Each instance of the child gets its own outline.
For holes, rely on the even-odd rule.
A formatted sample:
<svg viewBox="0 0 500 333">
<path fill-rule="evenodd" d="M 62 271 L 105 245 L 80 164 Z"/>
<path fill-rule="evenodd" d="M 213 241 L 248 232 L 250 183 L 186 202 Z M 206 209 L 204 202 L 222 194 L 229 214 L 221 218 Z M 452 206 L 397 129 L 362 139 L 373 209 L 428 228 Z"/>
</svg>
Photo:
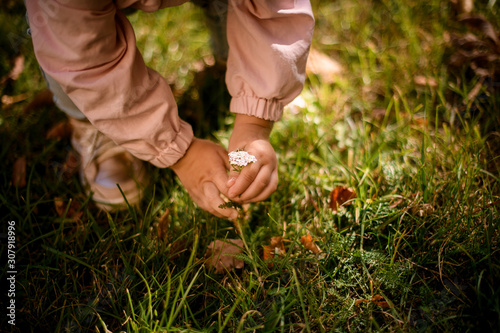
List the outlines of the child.
<svg viewBox="0 0 500 333">
<path fill-rule="evenodd" d="M 201 1 L 214 14 L 227 22 L 227 42 L 228 46 L 226 82 L 232 98 L 229 109 L 236 114 L 228 150 L 243 149 L 256 157 L 257 161 L 247 166 L 239 173 L 229 170 L 227 151 L 221 145 L 194 137 L 190 126 L 179 118 L 175 101 L 168 84 L 157 72 L 147 67 L 137 49 L 133 28 L 121 10 L 128 7 L 148 11 L 181 4 L 187 0 L 25 0 L 35 54 L 58 106 L 69 115 L 73 130 L 72 144 L 82 157 L 82 179 L 93 194 L 93 198 L 103 209 L 123 205 L 123 198 L 116 184 L 120 185 L 129 202 L 137 203 L 146 177 L 141 161 L 146 161 L 158 167 L 169 167 L 176 173 L 194 201 L 202 208 L 219 217 L 236 218 L 237 212 L 233 208 L 219 209 L 223 201 L 221 194 L 234 201 L 245 203 L 263 200 L 276 190 L 278 180 L 276 155 L 268 140 L 274 122 L 280 119 L 284 106 L 299 94 L 303 87 L 306 61 L 314 26 L 314 20 L 309 0 L 228 0 Z M 168 39 L 168 31 L 158 31 L 164 34 Z"/>
</svg>

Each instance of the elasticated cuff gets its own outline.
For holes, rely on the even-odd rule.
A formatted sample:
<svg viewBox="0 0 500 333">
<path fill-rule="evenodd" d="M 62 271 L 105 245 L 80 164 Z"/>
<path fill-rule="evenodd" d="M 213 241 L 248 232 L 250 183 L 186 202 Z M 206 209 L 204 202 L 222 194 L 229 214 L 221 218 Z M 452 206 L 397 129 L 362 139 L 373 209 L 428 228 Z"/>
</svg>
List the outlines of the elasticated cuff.
<svg viewBox="0 0 500 333">
<path fill-rule="evenodd" d="M 154 159 L 148 162 L 158 167 L 163 168 L 169 167 L 173 165 L 184 156 L 190 145 L 194 137 L 193 133 L 192 128 L 188 123 L 181 120 L 181 125 L 180 130 L 177 135 L 174 141 L 170 143 L 167 149 L 161 152 L 161 154 Z"/>
<path fill-rule="evenodd" d="M 277 100 L 271 99 L 270 100 L 266 99 L 247 96 L 240 96 L 236 97 L 233 97 L 230 104 L 230 109 L 232 113 L 243 114 L 271 121 L 277 121 L 281 119 L 283 111 L 283 104 Z"/>
</svg>

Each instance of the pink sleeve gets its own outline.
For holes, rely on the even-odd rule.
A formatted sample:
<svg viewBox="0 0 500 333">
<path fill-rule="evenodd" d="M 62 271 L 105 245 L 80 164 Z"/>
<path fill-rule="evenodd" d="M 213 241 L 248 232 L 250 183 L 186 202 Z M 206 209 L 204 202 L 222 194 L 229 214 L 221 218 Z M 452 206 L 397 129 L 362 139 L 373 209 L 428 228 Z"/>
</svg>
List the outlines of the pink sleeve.
<svg viewBox="0 0 500 333">
<path fill-rule="evenodd" d="M 305 78 L 305 67 L 314 27 L 314 18 L 309 0 L 229 0 L 227 33 L 229 46 L 229 53 L 226 78 L 229 91 L 232 96 L 230 108 L 232 112 L 254 116 L 268 120 L 275 121 L 280 119 L 283 111 L 283 107 L 295 98 L 302 90 Z"/>
<path fill-rule="evenodd" d="M 190 126 L 179 118 L 175 101 L 169 86 L 162 76 L 146 66 L 137 48 L 133 29 L 126 17 L 118 10 L 112 0 L 61 0 L 57 1 L 37 0 L 26 0 L 26 4 L 34 48 L 38 62 L 45 72 L 57 81 L 75 104 L 96 128 L 139 158 L 150 162 L 159 167 L 167 167 L 173 164 L 184 155 L 192 140 L 193 134 Z"/>
</svg>

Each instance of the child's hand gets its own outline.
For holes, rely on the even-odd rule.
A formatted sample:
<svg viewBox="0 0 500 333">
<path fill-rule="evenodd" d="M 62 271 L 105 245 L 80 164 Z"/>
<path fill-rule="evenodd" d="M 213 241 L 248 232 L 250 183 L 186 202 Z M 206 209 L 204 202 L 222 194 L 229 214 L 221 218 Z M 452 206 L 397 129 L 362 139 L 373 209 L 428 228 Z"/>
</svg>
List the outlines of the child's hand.
<svg viewBox="0 0 500 333">
<path fill-rule="evenodd" d="M 227 152 L 222 146 L 207 140 L 202 140 L 195 138 L 184 156 L 175 164 L 171 167 L 177 175 L 193 200 L 203 209 L 219 217 L 224 217 L 234 219 L 237 217 L 238 213 L 234 208 L 219 208 L 219 205 L 226 203 L 220 196 L 221 193 L 227 196 L 227 188 L 226 184 L 228 180 L 227 173 L 229 166 L 228 161 Z"/>
<path fill-rule="evenodd" d="M 229 151 L 233 151 L 237 149 L 242 149 L 256 157 L 257 161 L 246 166 L 242 169 L 240 173 L 231 169 L 227 183 L 228 189 L 228 198 L 241 203 L 254 202 L 264 200 L 276 190 L 278 182 L 277 163 L 276 153 L 269 142 L 269 137 L 273 124 L 272 122 L 246 115 L 238 114 L 237 113 L 232 134 L 229 143 Z"/>
</svg>

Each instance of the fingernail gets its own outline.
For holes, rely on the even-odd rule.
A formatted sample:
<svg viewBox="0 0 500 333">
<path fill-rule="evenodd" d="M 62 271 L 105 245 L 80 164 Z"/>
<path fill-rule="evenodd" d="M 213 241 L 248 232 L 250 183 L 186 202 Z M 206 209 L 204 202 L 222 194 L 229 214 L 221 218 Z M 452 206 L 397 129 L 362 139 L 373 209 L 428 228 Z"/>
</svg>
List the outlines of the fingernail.
<svg viewBox="0 0 500 333">
<path fill-rule="evenodd" d="M 237 219 L 238 215 L 238 214 L 237 212 L 233 212 L 230 216 L 229 218 L 230 220 L 234 220 Z"/>
<path fill-rule="evenodd" d="M 235 181 L 236 181 L 236 177 L 234 177 L 230 178 L 227 182 L 227 187 L 232 187 L 230 186 L 234 185 Z"/>
</svg>

